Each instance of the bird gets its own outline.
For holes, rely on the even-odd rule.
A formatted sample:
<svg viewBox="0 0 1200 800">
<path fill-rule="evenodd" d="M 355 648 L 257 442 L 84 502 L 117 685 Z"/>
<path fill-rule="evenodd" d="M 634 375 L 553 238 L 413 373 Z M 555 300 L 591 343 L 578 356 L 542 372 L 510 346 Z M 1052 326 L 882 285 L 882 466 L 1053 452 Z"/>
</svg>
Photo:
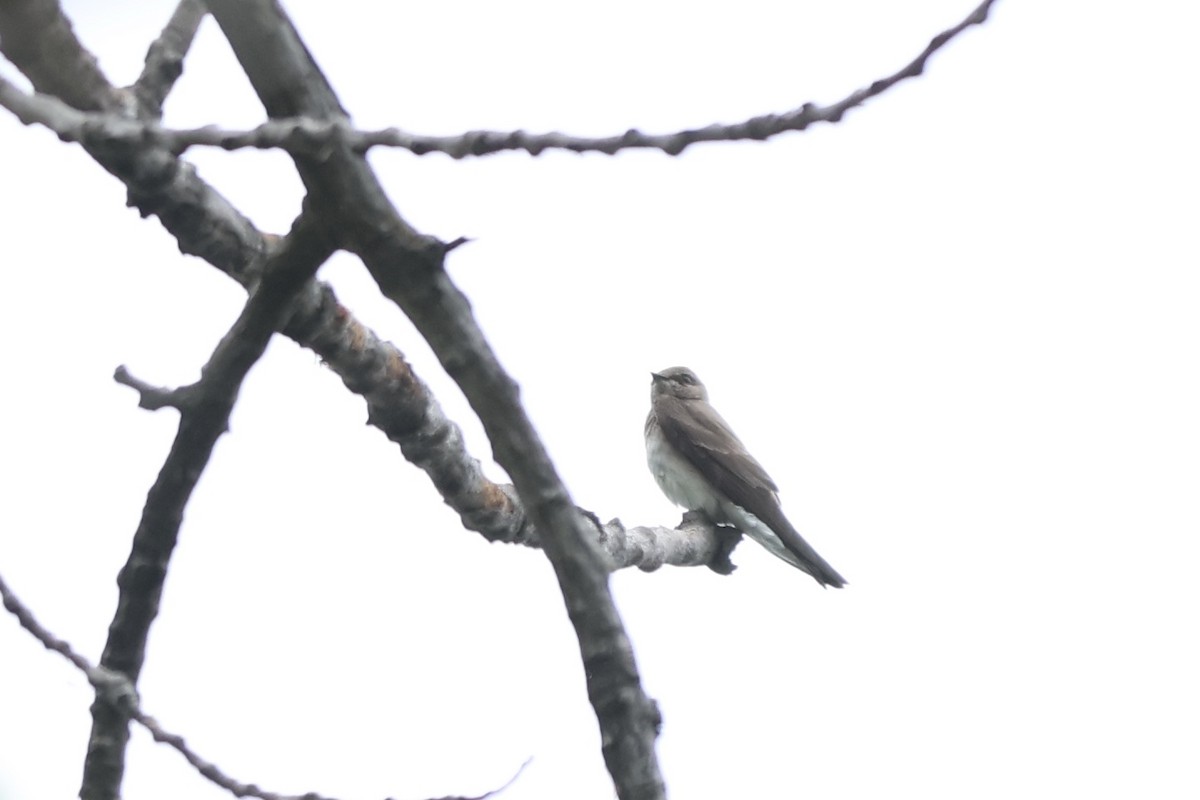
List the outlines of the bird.
<svg viewBox="0 0 1200 800">
<path fill-rule="evenodd" d="M 689 511 L 699 513 L 715 524 L 732 525 L 782 560 L 812 576 L 821 586 L 843 587 L 847 582 L 798 533 L 782 512 L 776 484 L 709 402 L 707 389 L 691 369 L 677 366 L 651 373 L 651 409 L 644 424 L 648 467 L 667 498 Z"/>
</svg>

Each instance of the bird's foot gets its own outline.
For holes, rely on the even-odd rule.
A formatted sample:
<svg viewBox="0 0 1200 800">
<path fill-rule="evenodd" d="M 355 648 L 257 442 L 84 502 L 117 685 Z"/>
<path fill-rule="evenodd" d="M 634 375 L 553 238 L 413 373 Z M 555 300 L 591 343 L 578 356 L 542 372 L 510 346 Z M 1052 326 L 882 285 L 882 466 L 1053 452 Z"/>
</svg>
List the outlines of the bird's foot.
<svg viewBox="0 0 1200 800">
<path fill-rule="evenodd" d="M 715 526 L 715 531 L 719 541 L 718 548 L 707 566 L 716 573 L 723 575 L 729 575 L 736 570 L 736 565 L 732 563 L 730 556 L 742 538 L 742 533 L 735 528 L 723 526 Z"/>
<path fill-rule="evenodd" d="M 690 524 L 700 523 L 713 529 L 718 540 L 717 549 L 707 565 L 713 571 L 722 575 L 730 575 L 736 568 L 729 557 L 741 540 L 742 536 L 741 532 L 734 528 L 722 525 L 712 520 L 702 512 L 690 510 L 684 513 L 679 527 L 681 528 Z"/>
</svg>

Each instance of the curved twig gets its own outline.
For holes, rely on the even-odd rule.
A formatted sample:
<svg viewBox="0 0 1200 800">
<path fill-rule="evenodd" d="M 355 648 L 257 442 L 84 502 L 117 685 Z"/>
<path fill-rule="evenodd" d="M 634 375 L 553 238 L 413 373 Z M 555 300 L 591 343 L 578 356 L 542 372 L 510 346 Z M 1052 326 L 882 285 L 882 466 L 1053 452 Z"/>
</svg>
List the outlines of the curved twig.
<svg viewBox="0 0 1200 800">
<path fill-rule="evenodd" d="M 934 37 L 920 54 L 898 71 L 852 93 L 837 102 L 824 106 L 809 102 L 786 112 L 762 115 L 731 124 L 715 124 L 663 134 L 649 134 L 636 129 L 601 137 L 581 137 L 558 132 L 532 133 L 521 130 L 503 132 L 481 130 L 446 136 L 431 136 L 408 132 L 394 127 L 370 131 L 355 130 L 346 119 L 291 115 L 274 119 L 251 130 L 223 130 L 215 126 L 181 130 L 168 129 L 150 121 L 138 121 L 115 115 L 81 113 L 69 108 L 56 108 L 51 98 L 5 95 L 0 102 L 27 123 L 36 122 L 54 130 L 60 137 L 94 147 L 115 143 L 158 147 L 176 154 L 199 145 L 227 150 L 280 148 L 296 156 L 317 156 L 332 147 L 344 147 L 361 154 L 374 147 L 397 147 L 419 155 L 442 153 L 456 159 L 482 156 L 508 151 L 523 151 L 535 156 L 549 150 L 565 150 L 578 153 L 593 152 L 612 155 L 627 149 L 654 149 L 673 156 L 698 143 L 760 141 L 789 132 L 800 132 L 819 122 L 836 123 L 852 109 L 881 94 L 899 82 L 922 75 L 930 57 L 968 27 L 984 23 L 995 0 L 984 0 L 965 20 Z"/>
</svg>

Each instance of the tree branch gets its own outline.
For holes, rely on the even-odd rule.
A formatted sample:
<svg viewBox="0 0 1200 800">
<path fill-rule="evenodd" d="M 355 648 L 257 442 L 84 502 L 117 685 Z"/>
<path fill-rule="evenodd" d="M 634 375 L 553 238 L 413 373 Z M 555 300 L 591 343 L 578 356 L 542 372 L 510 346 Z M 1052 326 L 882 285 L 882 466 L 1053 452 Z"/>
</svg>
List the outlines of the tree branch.
<svg viewBox="0 0 1200 800">
<path fill-rule="evenodd" d="M 342 116 L 330 118 L 297 114 L 276 118 L 251 130 L 232 131 L 210 126 L 185 130 L 167 129 L 153 122 L 139 122 L 109 115 L 36 112 L 27 102 L 21 104 L 22 112 L 5 102 L 27 125 L 34 121 L 52 128 L 61 138 L 95 147 L 107 144 L 150 145 L 178 154 L 194 146 L 218 147 L 227 150 L 281 148 L 296 156 L 316 156 L 336 145 L 361 153 L 378 146 L 398 147 L 417 154 L 442 153 L 458 159 L 520 149 L 534 156 L 551 149 L 612 154 L 629 149 L 654 149 L 676 156 L 693 144 L 710 142 L 761 141 L 788 132 L 801 132 L 817 122 L 837 123 L 849 111 L 904 80 L 921 76 L 930 57 L 966 28 L 984 23 L 995 0 L 985 0 L 961 23 L 937 35 L 917 57 L 896 72 L 825 107 L 810 102 L 783 113 L 758 116 L 733 124 L 717 124 L 665 134 L 647 134 L 635 129 L 604 137 L 578 137 L 556 132 L 535 134 L 522 131 L 473 131 L 454 136 L 429 136 L 406 132 L 393 127 L 374 131 L 358 131 Z"/>
<path fill-rule="evenodd" d="M 660 527 L 637 527 L 626 529 L 616 518 L 601 527 L 599 543 L 611 560 L 615 569 L 635 566 L 643 572 L 652 572 L 665 565 L 682 566 L 707 566 L 718 574 L 729 575 L 737 568 L 728 559 L 742 535 L 733 528 L 716 526 L 699 515 L 686 514 L 679 526 L 673 529 Z"/>
<path fill-rule="evenodd" d="M 138 103 L 140 114 L 143 118 L 160 119 L 165 99 L 182 73 L 184 59 L 194 39 L 200 23 L 207 12 L 203 0 L 181 0 L 158 38 L 149 47 L 143 69 L 136 82 L 130 87 Z"/>
<path fill-rule="evenodd" d="M 136 689 L 124 675 L 92 664 L 73 649 L 71 645 L 42 626 L 0 575 L 0 598 L 4 607 L 17 619 L 18 623 L 48 649 L 63 656 L 85 675 L 97 693 L 97 703 L 104 703 L 114 706 L 121 715 L 137 722 L 147 730 L 155 741 L 175 749 L 204 777 L 237 797 L 253 797 L 262 800 L 334 800 L 313 792 L 297 795 L 278 794 L 232 778 L 213 763 L 204 759 L 188 746 L 182 737 L 167 730 L 141 708 Z M 527 761 L 503 786 L 477 797 L 445 797 L 438 800 L 484 800 L 503 791 L 515 782 L 529 762 Z"/>
<path fill-rule="evenodd" d="M 491 483 L 465 448 L 459 428 L 447 418 L 425 384 L 412 371 L 401 352 L 392 344 L 381 340 L 340 304 L 330 286 L 313 280 L 302 292 L 284 333 L 317 354 L 349 388 L 367 401 L 369 420 L 400 446 L 407 457 L 428 473 L 447 503 L 460 515 L 466 528 L 479 531 L 491 540 L 533 544 L 537 542 L 514 490 Z M 129 187 L 130 199 L 146 215 L 157 214 L 162 224 L 178 241 L 181 252 L 197 255 L 248 288 L 256 282 L 267 240 L 253 225 L 186 165 L 161 148 L 140 145 L 89 149 L 94 158 Z M 55 44 L 41 41 L 42 28 L 18 25 L 21 17 L 0 14 L 0 39 L 7 41 L 23 35 L 32 52 Z M 64 82 L 77 89 L 69 70 L 74 61 L 86 60 L 82 46 L 73 40 L 70 47 L 77 56 L 61 60 L 67 77 L 31 73 L 35 87 L 45 92 Z M 99 96 L 74 97 L 78 107 L 107 107 L 112 88 L 104 80 L 91 90 Z M 31 109 L 48 109 L 52 115 L 72 110 L 53 98 L 39 96 Z M 0 96 L 17 104 L 25 94 L 0 77 Z"/>
<path fill-rule="evenodd" d="M 314 281 L 304 288 L 296 303 L 296 310 L 283 333 L 314 352 L 368 405 L 368 421 L 400 446 L 406 458 L 427 473 L 447 504 L 460 516 L 464 526 L 491 541 L 541 546 L 513 486 L 495 484 L 484 476 L 478 461 L 467 452 L 459 428 L 446 416 L 426 385 L 412 370 L 400 349 L 381 339 L 340 304 L 330 286 Z M 185 165 L 173 160 L 174 180 L 138 191 L 144 205 L 159 209 L 160 220 L 179 243 L 182 252 L 198 254 L 246 287 L 258 279 L 258 255 L 267 245 L 263 235 Z M 615 566 L 652 569 L 662 564 L 685 566 L 709 562 L 704 556 L 697 562 L 695 553 L 715 553 L 720 545 L 713 526 L 692 534 L 701 537 L 693 546 L 674 537 L 669 528 L 640 528 L 642 547 L 612 549 L 621 539 L 601 537 Z M 0 102 L 28 124 L 43 124 L 57 131 L 79 113 L 52 97 L 27 95 L 0 77 Z M 165 150 L 130 145 L 127 153 L 95 156 L 102 165 L 118 164 L 115 174 L 133 189 L 141 176 L 160 172 Z M 664 539 L 657 545 L 648 539 L 655 531 Z"/>
<path fill-rule="evenodd" d="M 171 389 L 153 386 L 141 380 L 130 374 L 125 366 L 121 365 L 115 370 L 113 378 L 119 384 L 135 389 L 139 394 L 139 407 L 149 410 L 157 410 L 167 407 L 171 407 L 182 410 L 186 402 L 186 387 Z"/>
<path fill-rule="evenodd" d="M 292 231 L 266 259 L 262 280 L 250 296 L 239 318 L 219 343 L 196 384 L 171 391 L 153 388 L 118 370 L 117 380 L 138 389 L 143 408 L 177 407 L 182 413 L 177 435 L 155 483 L 149 491 L 128 559 L 118 576 L 119 600 L 100 663 L 104 669 L 124 676 L 135 686 L 144 662 L 148 635 L 157 612 L 170 558 L 176 543 L 185 507 L 219 437 L 227 429 L 229 417 L 244 377 L 264 352 L 271 335 L 287 320 L 294 295 L 305 285 L 336 248 L 319 216 L 305 213 L 298 218 Z M 124 770 L 124 755 L 129 735 L 128 720 L 119 707 L 98 699 L 92 706 L 93 721 L 80 794 L 83 800 L 116 800 Z"/>
<path fill-rule="evenodd" d="M 95 56 L 82 47 L 74 35 L 72 26 L 56 0 L 6 0 L 0 3 L 0 50 L 31 82 L 38 91 L 61 98 L 72 106 L 85 111 L 129 112 L 130 101 L 111 85 L 100 70 Z"/>
<path fill-rule="evenodd" d="M 246 271 L 258 262 L 266 246 L 263 236 L 228 201 L 198 177 L 193 167 L 179 160 L 166 149 L 147 146 L 110 144 L 84 147 L 95 160 L 128 187 L 128 204 L 137 208 L 143 216 L 156 215 L 179 244 L 181 252 L 203 258 L 247 287 L 257 276 Z M 38 92 L 67 101 L 65 108 L 119 110 L 123 113 L 107 117 L 111 119 L 128 116 L 131 124 L 135 102 L 129 92 L 113 88 L 102 74 L 96 79 L 86 65 L 95 66 L 95 60 L 76 39 L 54 0 L 24 0 L 18 3 L 0 3 L 0 48 L 23 70 Z M 22 91 L 0 78 L 0 96 L 20 103 Z M 58 57 L 49 61 L 27 58 L 25 53 L 59 52 Z M 58 116 L 63 109 L 49 102 L 40 106 Z M 13 14 L 17 8 L 43 10 L 42 14 Z M 44 28 L 34 24 L 43 17 L 53 20 Z M 11 51 L 14 40 L 22 45 L 16 55 Z"/>
<path fill-rule="evenodd" d="M 594 540 L 594 529 L 571 501 L 520 403 L 516 385 L 501 368 L 474 319 L 468 303 L 443 270 L 444 244 L 413 229 L 397 214 L 363 156 L 343 147 L 332 147 L 319 158 L 294 158 L 315 205 L 346 230 L 348 247 L 361 257 L 384 294 L 398 304 L 415 324 L 479 416 L 492 443 L 497 461 L 509 472 L 553 566 L 579 642 L 591 701 L 600 725 L 605 760 L 622 800 L 664 797 L 654 746 L 660 719 L 656 705 L 643 692 L 631 646 L 614 605 L 607 581 L 607 566 Z M 270 116 L 346 117 L 343 108 L 279 5 L 269 0 L 211 0 L 210 7 Z"/>
<path fill-rule="evenodd" d="M 407 458 L 426 472 L 446 502 L 459 514 L 465 526 L 491 540 L 538 546 L 538 537 L 512 487 L 490 482 L 464 447 L 461 434 L 395 346 L 380 339 L 342 306 L 329 286 L 315 282 L 305 288 L 284 334 L 316 352 L 350 389 L 366 399 L 369 421 L 399 445 Z M 257 279 L 256 261 L 266 245 L 261 234 L 232 206 L 163 148 L 130 139 L 123 150 L 114 146 L 114 137 L 101 136 L 108 147 L 94 146 L 91 151 L 98 161 L 129 186 L 131 199 L 147 214 L 157 213 L 167 230 L 175 236 L 182 252 L 198 255 L 247 287 Z M 154 127 L 109 116 L 83 117 L 49 97 L 30 97 L 0 78 L 0 102 L 28 123 L 46 124 L 66 139 L 89 124 L 122 126 L 115 139 Z M 665 528 L 634 528 L 645 532 L 644 547 L 613 549 L 620 538 L 607 535 L 601 537 L 615 566 L 651 569 L 660 564 L 685 565 L 714 562 L 703 556 L 700 561 Z M 29 75 L 41 91 L 66 83 L 75 91 L 91 84 L 93 93 L 113 92 L 106 80 L 89 81 L 74 75 L 75 63 L 91 63 L 76 41 L 65 58 Z M 0 16 L 0 37 L 6 43 L 22 35 L 33 52 L 64 47 L 58 30 L 43 32 L 8 10 Z M 890 80 L 919 73 L 929 55 L 968 25 L 982 23 L 991 3 L 983 3 L 965 22 L 934 39 L 924 53 Z M 716 554 L 722 545 L 718 531 L 710 526 L 693 532 L 699 552 Z M 70 93 L 77 107 L 106 108 L 113 99 Z M 337 118 L 330 120 L 307 120 L 296 124 L 336 129 L 349 126 Z M 43 1 L 21 4 L 23 8 L 55 6 Z M 65 78 L 52 73 L 55 66 L 68 73 Z M 292 122 L 270 121 L 267 126 L 287 125 Z M 659 545 L 651 542 L 652 535 L 663 539 Z"/>
</svg>

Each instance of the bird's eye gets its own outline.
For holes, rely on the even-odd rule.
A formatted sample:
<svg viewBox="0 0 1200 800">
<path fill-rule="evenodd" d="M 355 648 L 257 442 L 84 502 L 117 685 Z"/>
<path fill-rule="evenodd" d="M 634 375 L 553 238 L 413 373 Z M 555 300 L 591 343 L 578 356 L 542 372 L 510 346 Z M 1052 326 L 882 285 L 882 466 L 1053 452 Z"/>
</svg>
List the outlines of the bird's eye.
<svg viewBox="0 0 1200 800">
<path fill-rule="evenodd" d="M 677 380 L 682 384 L 687 385 L 692 385 L 694 382 L 694 378 L 689 374 L 684 373 L 678 376 Z"/>
</svg>

